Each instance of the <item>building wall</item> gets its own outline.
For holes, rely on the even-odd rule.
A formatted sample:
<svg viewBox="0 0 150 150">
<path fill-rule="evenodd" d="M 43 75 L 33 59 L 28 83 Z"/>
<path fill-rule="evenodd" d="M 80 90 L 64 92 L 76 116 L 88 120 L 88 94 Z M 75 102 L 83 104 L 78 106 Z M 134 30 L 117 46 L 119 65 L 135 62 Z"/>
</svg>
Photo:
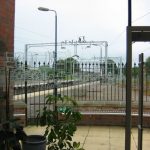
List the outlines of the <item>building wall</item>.
<svg viewBox="0 0 150 150">
<path fill-rule="evenodd" d="M 6 111 L 11 113 L 12 115 L 13 108 L 12 97 L 12 93 L 13 81 L 10 80 L 10 73 L 12 69 L 13 65 L 13 61 L 14 43 L 14 27 L 15 9 L 15 0 L 0 0 L 0 122 L 5 121 L 9 115 L 6 115 Z"/>
</svg>

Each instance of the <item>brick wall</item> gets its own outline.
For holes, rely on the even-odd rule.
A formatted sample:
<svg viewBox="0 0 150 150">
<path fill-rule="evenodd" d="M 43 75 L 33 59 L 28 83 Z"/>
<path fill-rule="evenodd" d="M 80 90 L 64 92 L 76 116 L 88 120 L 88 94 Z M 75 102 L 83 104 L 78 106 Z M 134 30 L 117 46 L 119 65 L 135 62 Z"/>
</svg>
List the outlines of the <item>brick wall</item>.
<svg viewBox="0 0 150 150">
<path fill-rule="evenodd" d="M 113 115 L 107 114 L 87 114 L 85 115 L 86 114 L 82 115 L 82 119 L 79 123 L 79 125 L 108 125 L 112 126 L 110 125 L 115 126 L 125 126 L 125 115 L 119 115 L 111 114 Z M 146 127 L 150 127 L 150 116 L 144 116 L 143 119 L 143 126 Z M 137 127 L 138 125 L 138 116 L 132 116 L 132 125 L 133 127 Z"/>
<path fill-rule="evenodd" d="M 19 119 L 18 122 L 20 125 L 25 126 L 26 124 L 26 118 L 25 114 L 26 110 L 26 104 L 24 102 L 20 101 L 14 101 L 14 118 Z"/>
<path fill-rule="evenodd" d="M 13 67 L 7 64 L 8 53 L 9 53 L 9 57 L 13 57 L 14 45 L 14 30 L 15 4 L 15 0 L 0 0 L 0 122 L 5 121 L 6 119 L 6 108 L 9 108 L 9 111 L 11 115 L 13 114 L 12 111 L 13 111 L 12 94 L 13 81 L 9 81 L 9 77 L 10 69 Z M 5 100 L 7 99 L 8 101 Z M 9 89 L 8 87 L 9 85 Z"/>
<path fill-rule="evenodd" d="M 101 104 L 81 104 L 83 105 L 79 105 L 78 109 L 83 113 L 82 118 L 82 119 L 79 124 L 82 125 L 114 125 L 125 126 L 125 115 L 120 113 L 119 114 L 115 113 L 104 113 L 107 112 L 114 112 L 112 111 L 121 112 L 125 112 L 125 105 L 119 105 L 121 106 L 114 104 L 109 105 Z M 134 105 L 136 106 L 132 106 L 132 112 L 134 112 L 134 115 L 132 115 L 132 126 L 136 126 L 137 128 L 138 122 L 138 115 L 137 117 L 138 110 L 138 106 Z M 150 127 L 150 115 L 144 115 L 143 120 L 143 126 L 146 127 Z M 149 106 L 145 106 L 144 109 L 145 114 L 149 114 L 150 107 Z M 136 115 L 135 113 L 136 111 Z"/>
</svg>

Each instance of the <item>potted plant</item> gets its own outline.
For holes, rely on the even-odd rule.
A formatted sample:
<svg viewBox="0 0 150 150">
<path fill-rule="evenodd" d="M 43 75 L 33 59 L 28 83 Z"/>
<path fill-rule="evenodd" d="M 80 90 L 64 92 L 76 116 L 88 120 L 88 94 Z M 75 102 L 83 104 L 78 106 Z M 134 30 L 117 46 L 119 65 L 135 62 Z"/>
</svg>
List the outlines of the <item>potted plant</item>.
<svg viewBox="0 0 150 150">
<path fill-rule="evenodd" d="M 23 127 L 18 124 L 16 120 L 17 119 L 15 119 L 7 121 L 2 124 L 1 123 L 0 134 L 0 150 L 45 150 L 46 148 L 46 140 L 44 136 L 40 135 L 25 135 L 27 134 L 23 131 Z M 22 141 L 22 145 L 21 143 Z"/>
<path fill-rule="evenodd" d="M 23 132 L 23 127 L 18 124 L 16 120 L 17 119 L 11 119 L 13 120 L 9 120 L 1 124 L 0 131 L 0 150 L 21 150 L 21 146 L 20 141 L 25 139 L 26 137 L 26 135 L 24 131 Z"/>
<path fill-rule="evenodd" d="M 46 104 L 47 104 L 43 109 L 38 112 L 37 119 L 37 124 L 43 126 L 47 125 L 46 126 L 45 132 L 44 136 L 45 136 L 47 140 L 48 150 L 83 150 L 85 149 L 81 148 L 80 142 L 71 141 L 73 140 L 72 138 L 74 134 L 77 129 L 76 124 L 77 126 L 77 122 L 81 120 L 81 115 L 79 111 L 77 111 L 76 106 L 77 108 L 77 103 L 69 97 L 65 96 L 58 95 L 57 97 L 49 94 L 49 95 L 46 96 Z"/>
<path fill-rule="evenodd" d="M 46 148 L 46 138 L 42 135 L 29 135 L 25 138 L 27 139 L 22 140 L 22 149 L 25 150 L 45 150 Z"/>
</svg>

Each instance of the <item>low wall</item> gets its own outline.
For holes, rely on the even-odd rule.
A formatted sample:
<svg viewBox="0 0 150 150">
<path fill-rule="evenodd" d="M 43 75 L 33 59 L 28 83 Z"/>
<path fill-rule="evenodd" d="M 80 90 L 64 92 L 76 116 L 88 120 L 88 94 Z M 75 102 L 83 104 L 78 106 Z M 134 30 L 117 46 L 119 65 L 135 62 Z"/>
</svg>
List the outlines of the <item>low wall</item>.
<svg viewBox="0 0 150 150">
<path fill-rule="evenodd" d="M 114 125 L 125 126 L 125 102 L 121 102 L 119 103 L 116 101 L 109 103 L 111 102 L 103 101 L 99 102 L 93 101 L 93 103 L 89 102 L 80 103 L 82 102 L 77 103 L 79 104 L 78 110 L 82 113 L 82 119 L 79 124 L 84 125 Z M 146 127 L 150 127 L 150 104 L 149 102 L 144 104 L 143 115 L 143 126 Z M 137 126 L 138 124 L 138 105 L 137 103 L 133 103 L 132 106 L 132 126 Z"/>
<path fill-rule="evenodd" d="M 92 102 L 94 103 L 88 102 L 78 102 L 79 106 L 77 109 L 81 112 L 82 116 L 82 119 L 79 124 L 82 125 L 112 125 L 125 126 L 125 103 L 123 102 L 118 104 L 118 102 L 113 102 L 108 104 L 103 102 Z M 14 115 L 15 117 L 20 119 L 20 123 L 24 126 L 26 125 L 25 118 L 26 105 L 25 103 L 20 101 L 18 103 L 17 100 L 14 104 Z M 145 106 L 144 105 L 144 110 L 143 123 L 144 127 L 150 127 L 150 111 L 149 105 Z M 132 126 L 137 126 L 138 124 L 138 109 L 137 105 L 134 105 L 132 108 Z M 35 123 L 35 118 L 28 118 L 33 124 Z"/>
<path fill-rule="evenodd" d="M 121 126 L 125 126 L 125 115 L 123 114 L 111 114 L 107 113 L 109 114 L 84 114 L 82 115 L 82 119 L 79 123 L 79 125 L 108 125 L 112 126 L 110 125 Z M 143 119 L 143 126 L 146 127 L 150 127 L 150 116 L 144 116 Z M 132 115 L 132 126 L 137 126 L 138 124 L 138 116 L 136 115 Z"/>
<path fill-rule="evenodd" d="M 21 101 L 17 101 L 17 103 L 15 100 L 14 105 L 14 114 L 13 114 L 15 119 L 18 119 L 18 123 L 23 126 L 26 126 L 26 114 L 25 116 L 26 108 L 26 104 L 25 103 Z"/>
</svg>

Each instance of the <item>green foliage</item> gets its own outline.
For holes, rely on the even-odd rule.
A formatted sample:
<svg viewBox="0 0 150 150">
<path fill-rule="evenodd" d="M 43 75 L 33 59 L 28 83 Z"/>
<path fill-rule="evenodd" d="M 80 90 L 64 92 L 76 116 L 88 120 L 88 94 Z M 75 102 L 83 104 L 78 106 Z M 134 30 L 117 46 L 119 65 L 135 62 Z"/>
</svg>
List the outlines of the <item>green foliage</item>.
<svg viewBox="0 0 150 150">
<path fill-rule="evenodd" d="M 150 58 L 149 56 L 146 60 L 145 66 L 146 64 L 146 70 L 147 74 L 150 74 Z"/>
<path fill-rule="evenodd" d="M 47 75 L 48 75 L 54 72 L 54 70 L 47 65 L 44 65 L 39 67 L 40 72 L 45 72 L 46 74 Z"/>
<path fill-rule="evenodd" d="M 70 57 L 66 59 L 61 59 L 57 61 L 57 68 L 59 72 L 68 73 L 72 74 L 73 72 L 76 73 L 74 72 L 79 72 L 80 70 L 79 64 L 77 60 L 71 57 Z"/>
<path fill-rule="evenodd" d="M 81 120 L 81 116 L 80 112 L 78 112 L 76 108 L 77 104 L 75 101 L 70 98 L 66 96 L 59 96 L 49 95 L 47 96 L 46 97 L 46 104 L 49 106 L 45 106 L 40 114 L 40 110 L 37 117 L 38 121 L 37 123 L 43 126 L 47 125 L 46 128 L 44 136 L 47 138 L 48 150 L 84 150 L 84 149 L 80 147 L 80 142 L 73 142 L 73 140 L 72 138 L 77 128 L 76 126 L 77 122 Z M 51 106 L 55 106 L 53 110 Z"/>
<path fill-rule="evenodd" d="M 132 75 L 135 79 L 138 75 L 139 73 L 139 67 L 138 66 L 134 66 L 134 68 L 132 68 Z"/>
<path fill-rule="evenodd" d="M 23 127 L 21 126 L 17 123 L 17 119 L 13 119 L 9 120 L 3 123 L 1 123 L 0 136 L 0 150 L 13 150 L 11 149 L 16 150 L 21 150 L 21 146 L 19 141 L 22 140 L 24 140 L 26 137 L 26 135 L 24 131 L 23 132 Z"/>
</svg>

